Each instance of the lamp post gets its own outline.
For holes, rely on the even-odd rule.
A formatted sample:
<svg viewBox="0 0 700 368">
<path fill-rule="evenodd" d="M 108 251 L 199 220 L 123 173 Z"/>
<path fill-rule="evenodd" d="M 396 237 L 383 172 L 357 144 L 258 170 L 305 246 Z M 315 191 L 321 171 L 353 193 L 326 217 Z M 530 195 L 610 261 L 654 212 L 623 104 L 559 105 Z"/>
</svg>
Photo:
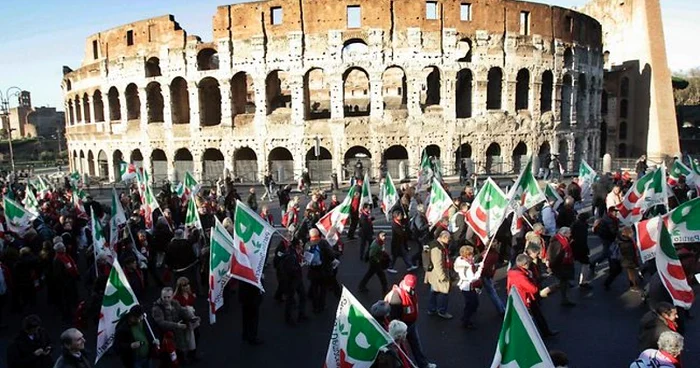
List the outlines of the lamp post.
<svg viewBox="0 0 700 368">
<path fill-rule="evenodd" d="M 12 131 L 15 130 L 11 128 L 9 118 L 9 106 L 10 98 L 17 96 L 18 98 L 23 89 L 14 86 L 8 88 L 4 94 L 0 90 L 0 114 L 2 117 L 3 128 L 5 128 L 8 134 L 8 139 L 10 156 L 11 164 L 11 170 L 13 181 L 15 177 L 15 165 L 13 152 L 12 139 Z"/>
</svg>

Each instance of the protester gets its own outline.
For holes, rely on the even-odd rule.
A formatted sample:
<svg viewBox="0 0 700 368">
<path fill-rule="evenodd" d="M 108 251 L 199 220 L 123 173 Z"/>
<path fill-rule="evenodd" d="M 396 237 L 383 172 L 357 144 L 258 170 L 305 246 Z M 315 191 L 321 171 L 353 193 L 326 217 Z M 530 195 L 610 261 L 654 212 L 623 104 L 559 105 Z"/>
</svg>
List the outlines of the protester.
<svg viewBox="0 0 700 368">
<path fill-rule="evenodd" d="M 637 258 L 637 249 L 633 239 L 634 235 L 634 230 L 630 227 L 623 227 L 620 231 L 615 242 L 612 243 L 609 274 L 604 283 L 604 289 L 609 290 L 613 281 L 620 273 L 625 272 L 630 286 L 629 290 L 633 292 L 639 292 L 642 290 L 638 287 L 637 274 L 637 269 L 639 264 Z"/>
<path fill-rule="evenodd" d="M 359 218 L 360 226 L 359 234 L 360 250 L 360 260 L 367 262 L 369 259 L 369 247 L 373 240 L 374 236 L 374 229 L 373 224 L 374 218 L 371 214 L 371 204 L 365 203 L 362 207 L 360 211 L 360 220 Z"/>
<path fill-rule="evenodd" d="M 154 339 L 149 332 L 144 319 L 144 313 L 143 308 L 139 305 L 135 305 L 125 314 L 121 318 L 116 327 L 115 341 L 114 343 L 115 349 L 120 358 L 124 367 L 132 368 L 151 368 L 151 355 L 155 346 L 159 344 L 159 341 Z"/>
<path fill-rule="evenodd" d="M 49 368 L 53 366 L 52 351 L 52 343 L 48 334 L 44 329 L 40 318 L 36 315 L 29 315 L 22 320 L 22 325 L 21 330 L 7 348 L 7 362 L 9 368 Z"/>
<path fill-rule="evenodd" d="M 173 299 L 173 288 L 166 287 L 161 290 L 161 296 L 153 305 L 151 314 L 156 325 L 163 333 L 170 332 L 174 334 L 178 358 L 179 361 L 184 361 L 189 358 L 196 347 L 193 329 L 199 324 L 198 318 L 193 314 L 191 310 L 181 306 L 180 303 Z"/>
<path fill-rule="evenodd" d="M 387 271 L 394 274 L 398 272 L 394 267 L 398 258 L 402 258 L 408 272 L 415 270 L 418 267 L 413 265 L 407 254 L 408 243 L 408 235 L 405 228 L 405 224 L 403 223 L 404 217 L 403 213 L 399 211 L 393 211 L 392 216 L 392 221 L 391 225 L 392 229 L 391 246 L 391 253 L 392 259 L 390 267 Z"/>
<path fill-rule="evenodd" d="M 462 320 L 462 327 L 469 329 L 474 328 L 471 318 L 476 311 L 479 305 L 478 292 L 481 286 L 480 273 L 483 268 L 478 268 L 474 261 L 474 248 L 470 246 L 462 246 L 459 251 L 460 256 L 455 260 L 454 269 L 459 277 L 458 288 L 460 289 L 464 299 L 464 306 Z"/>
<path fill-rule="evenodd" d="M 369 247 L 369 263 L 367 271 L 361 280 L 359 285 L 359 289 L 361 292 L 365 292 L 369 291 L 366 286 L 372 276 L 377 275 L 381 285 L 382 291 L 382 295 L 386 294 L 387 290 L 387 282 L 385 270 L 389 265 L 390 259 L 388 254 L 385 249 L 386 232 L 380 231 L 375 239 Z"/>
<path fill-rule="evenodd" d="M 451 283 L 451 274 L 452 267 L 449 255 L 449 249 L 450 235 L 449 231 L 443 231 L 435 241 L 431 242 L 429 249 L 429 261 L 433 267 L 425 275 L 425 283 L 430 285 L 430 296 L 428 310 L 429 315 L 437 315 L 445 319 L 451 319 L 453 316 L 447 312 L 449 294 Z"/>
<path fill-rule="evenodd" d="M 571 236 L 571 230 L 567 227 L 561 227 L 558 231 L 556 235 L 552 238 L 548 250 L 548 254 L 549 266 L 559 281 L 559 288 L 562 296 L 561 305 L 571 307 L 576 305 L 569 298 L 568 292 L 569 288 L 569 282 L 574 279 L 574 255 L 570 240 Z"/>
<path fill-rule="evenodd" d="M 91 360 L 89 360 L 85 353 L 85 339 L 82 333 L 77 329 L 71 328 L 66 330 L 61 334 L 60 339 L 62 346 L 62 351 L 53 368 L 92 368 Z"/>
<path fill-rule="evenodd" d="M 646 313 L 642 318 L 640 322 L 639 335 L 639 349 L 643 351 L 647 349 L 658 349 L 657 341 L 662 333 L 668 331 L 676 332 L 678 329 L 677 319 L 678 315 L 677 309 L 671 304 L 664 302 L 660 302 L 653 310 Z"/>
</svg>

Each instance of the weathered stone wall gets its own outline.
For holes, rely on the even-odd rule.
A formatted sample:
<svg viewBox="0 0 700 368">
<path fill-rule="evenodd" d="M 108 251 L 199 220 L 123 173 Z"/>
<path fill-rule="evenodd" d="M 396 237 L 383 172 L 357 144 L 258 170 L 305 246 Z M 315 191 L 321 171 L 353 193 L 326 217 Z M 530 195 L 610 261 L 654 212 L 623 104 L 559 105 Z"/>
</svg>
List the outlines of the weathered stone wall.
<svg viewBox="0 0 700 368">
<path fill-rule="evenodd" d="M 460 1 L 437 1 L 436 19 L 427 19 L 426 2 L 386 0 L 364 1 L 306 0 L 298 1 L 269 1 L 218 7 L 213 19 L 214 40 L 208 43 L 185 33 L 170 15 L 132 23 L 89 37 L 82 67 L 64 76 L 68 144 L 74 169 L 113 179 L 119 159 L 131 160 L 153 172 L 156 178 L 180 179 L 184 169 L 192 169 L 197 177 L 209 180 L 221 176 L 225 170 L 244 177 L 251 169 L 261 174 L 269 170 L 287 181 L 307 167 L 326 180 L 331 170 L 343 177 L 343 165 L 360 157 L 368 161 L 375 178 L 383 161 L 394 176 L 415 175 L 424 148 L 440 156 L 445 171 L 454 172 L 458 155 L 469 158 L 476 172 L 509 173 L 517 171 L 523 155 L 557 152 L 563 155 L 568 169 L 573 171 L 579 159 L 595 157 L 599 149 L 600 105 L 603 77 L 601 27 L 594 19 L 567 9 L 519 1 L 481 0 L 471 2 L 471 20 L 460 20 Z M 346 6 L 361 5 L 361 25 L 356 28 L 347 28 Z M 316 136 L 329 155 L 316 164 L 313 148 Z M 271 13 L 276 6 L 282 9 L 282 24 L 272 24 Z M 530 12 L 526 33 L 520 27 L 522 12 Z M 127 32 L 132 31 L 134 44 L 127 46 Z M 93 55 L 93 41 L 97 41 L 98 53 Z"/>
</svg>

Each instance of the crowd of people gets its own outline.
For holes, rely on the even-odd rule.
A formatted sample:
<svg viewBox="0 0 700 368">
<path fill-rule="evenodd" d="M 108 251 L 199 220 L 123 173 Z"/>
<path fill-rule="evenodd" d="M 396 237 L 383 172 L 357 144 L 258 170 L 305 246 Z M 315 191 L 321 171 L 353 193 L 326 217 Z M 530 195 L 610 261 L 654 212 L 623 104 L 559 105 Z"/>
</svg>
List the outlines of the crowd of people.
<svg viewBox="0 0 700 368">
<path fill-rule="evenodd" d="M 152 367 L 156 356 L 164 368 L 198 361 L 199 324 L 195 300 L 207 294 L 209 265 L 208 233 L 217 218 L 233 234 L 232 215 L 239 199 L 265 220 L 285 228 L 284 237 L 274 248 L 269 264 L 279 281 L 273 298 L 282 305 L 284 320 L 292 327 L 327 309 L 328 293 L 339 299 L 342 290 L 337 275 L 347 242 L 357 238 L 359 260 L 366 263 L 367 271 L 357 286 L 358 292 L 369 293 L 373 277 L 379 279 L 379 299 L 369 310 L 397 343 L 380 351 L 375 367 L 409 367 L 412 360 L 419 368 L 434 367 L 423 350 L 416 322 L 421 314 L 449 320 L 448 303 L 461 303 L 460 325 L 467 330 L 476 329 L 482 292 L 500 315 L 505 315 L 506 304 L 496 287 L 496 273 L 505 267 L 507 291 L 514 287 L 526 305 L 543 339 L 559 334 L 548 323 L 540 304 L 557 293 L 562 307 L 576 307 L 570 288 L 592 289 L 592 280 L 608 265 L 604 288 L 609 291 L 623 270 L 631 292 L 642 293 L 649 310 L 640 323 L 640 360 L 668 361 L 678 368 L 689 311 L 674 307 L 652 264 L 642 264 L 635 249 L 633 228 L 622 226 L 615 215 L 623 193 L 633 184 L 630 175 L 605 175 L 593 185 L 593 213 L 581 211 L 583 199 L 576 177 L 570 184 L 558 183 L 556 189 L 565 202 L 559 206 L 549 200 L 523 213 L 523 227 L 513 235 L 509 218 L 503 223 L 493 241 L 486 245 L 467 224 L 467 213 L 476 196 L 475 186 L 469 183 L 453 198 L 453 206 L 432 227 L 426 216 L 429 189 L 419 191 L 408 182 L 398 187 L 399 201 L 387 211 L 391 231 L 375 231 L 373 204 L 362 203 L 359 188 L 351 199 L 347 233 L 330 243 L 317 228 L 318 219 L 341 204 L 337 195 L 308 189 L 308 195 L 293 193 L 292 185 L 275 186 L 271 176 L 265 176 L 264 198 L 280 202 L 280 222 L 252 187 L 243 200 L 230 179 L 195 194 L 203 231 L 184 227 L 187 204 L 165 184 L 157 196 L 161 210 L 156 212 L 149 229 L 142 206 L 142 197 L 135 183 L 120 195 L 120 204 L 130 216 L 113 249 L 138 300 L 145 301 L 148 290 L 161 290 L 155 303 L 135 306 L 121 316 L 113 348 L 125 367 Z M 65 185 L 37 195 L 40 210 L 26 234 L 9 232 L 5 218 L 0 265 L 0 328 L 4 327 L 7 301 L 12 315 L 25 315 L 20 331 L 7 350 L 9 368 L 92 367 L 85 355 L 82 330 L 96 327 L 110 269 L 110 258 L 94 252 L 87 214 L 93 213 L 107 229 L 111 208 L 87 196 L 82 213 L 72 198 L 76 186 L 67 177 Z M 227 298 L 235 288 L 242 307 L 242 339 L 253 346 L 265 343 L 257 334 L 261 296 L 258 288 L 243 282 L 229 282 Z M 52 354 L 52 339 L 42 327 L 41 317 L 31 313 L 42 295 L 72 328 L 60 335 L 61 355 Z M 679 254 L 690 275 L 698 260 L 697 244 L 679 244 Z M 17 182 L 2 187 L 2 195 L 21 201 L 32 187 Z M 676 205 L 688 200 L 689 189 L 683 180 L 674 189 Z M 421 311 L 417 302 L 421 282 L 428 285 L 429 303 Z M 591 258 L 589 233 L 599 236 L 604 250 Z M 566 367 L 566 354 L 554 350 L 551 359 Z M 386 272 L 403 276 L 397 285 L 388 285 Z M 352 183 L 361 187 L 362 168 Z M 462 294 L 461 302 L 454 300 L 455 293 Z M 451 194 L 448 183 L 441 184 Z"/>
</svg>

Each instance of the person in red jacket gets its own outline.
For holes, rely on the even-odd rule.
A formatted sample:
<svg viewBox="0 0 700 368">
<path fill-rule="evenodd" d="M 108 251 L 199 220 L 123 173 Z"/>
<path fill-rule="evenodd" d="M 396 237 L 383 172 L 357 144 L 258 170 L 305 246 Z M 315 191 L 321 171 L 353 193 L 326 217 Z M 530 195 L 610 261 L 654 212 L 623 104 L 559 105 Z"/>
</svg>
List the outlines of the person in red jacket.
<svg viewBox="0 0 700 368">
<path fill-rule="evenodd" d="M 509 291 L 514 287 L 520 296 L 525 305 L 530 312 L 543 338 L 554 336 L 559 332 L 550 329 L 543 315 L 539 305 L 539 289 L 532 277 L 530 270 L 531 258 L 527 255 L 521 254 L 516 257 L 515 265 L 507 274 L 507 287 Z"/>
</svg>

